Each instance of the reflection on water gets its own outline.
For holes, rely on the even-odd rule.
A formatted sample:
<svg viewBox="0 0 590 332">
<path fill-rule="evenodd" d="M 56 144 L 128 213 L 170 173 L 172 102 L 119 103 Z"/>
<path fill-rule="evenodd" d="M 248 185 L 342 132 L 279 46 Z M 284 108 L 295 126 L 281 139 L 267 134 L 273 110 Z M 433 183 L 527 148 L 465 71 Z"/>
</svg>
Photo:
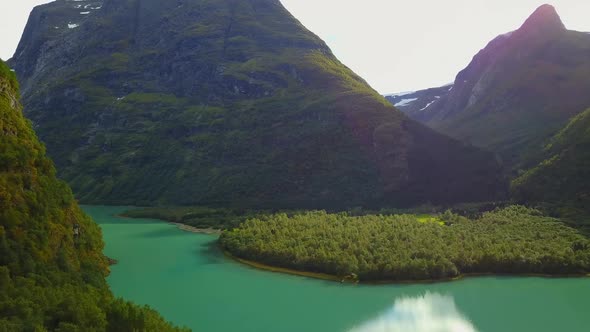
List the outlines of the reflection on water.
<svg viewBox="0 0 590 332">
<path fill-rule="evenodd" d="M 413 298 L 403 298 L 396 300 L 392 308 L 376 318 L 350 330 L 349 332 L 477 332 L 477 330 L 467 318 L 459 312 L 455 304 L 453 297 L 437 294 L 427 293 L 426 295 Z"/>
</svg>

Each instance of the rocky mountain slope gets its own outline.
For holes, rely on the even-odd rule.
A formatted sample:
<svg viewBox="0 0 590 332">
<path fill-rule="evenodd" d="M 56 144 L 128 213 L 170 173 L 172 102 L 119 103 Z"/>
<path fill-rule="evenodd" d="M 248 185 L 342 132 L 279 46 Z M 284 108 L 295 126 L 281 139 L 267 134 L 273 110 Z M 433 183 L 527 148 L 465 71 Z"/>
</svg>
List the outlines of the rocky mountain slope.
<svg viewBox="0 0 590 332">
<path fill-rule="evenodd" d="M 409 119 L 390 105 L 359 77 L 337 60 L 325 43 L 302 26 L 277 0 L 178 0 L 174 1 L 140 0 L 71 1 L 62 0 L 34 8 L 14 58 L 10 62 L 22 81 L 26 111 L 61 172 L 82 202 L 143 205 L 166 204 L 195 204 L 284 207 L 330 207 L 378 204 L 405 205 L 427 202 L 440 203 L 494 199 L 503 196 L 504 188 L 500 167 L 492 155 L 449 139 Z"/>
<path fill-rule="evenodd" d="M 80 210 L 68 186 L 56 178 L 53 163 L 46 157 L 44 147 L 38 140 L 29 123 L 23 116 L 16 77 L 4 63 L 0 60 L 0 331 L 129 331 L 141 329 L 164 331 L 177 331 L 152 310 L 135 306 L 124 301 L 114 299 L 105 281 L 108 270 L 106 258 L 102 254 L 103 244 L 99 227 Z"/>
<path fill-rule="evenodd" d="M 478 53 L 467 67 L 457 75 L 453 88 L 448 94 L 423 111 L 409 110 L 408 115 L 444 133 L 468 143 L 500 153 L 506 164 L 518 169 L 523 167 L 522 162 L 542 151 L 545 142 L 560 129 L 574 116 L 590 105 L 590 34 L 566 29 L 553 6 L 545 5 L 537 9 L 518 30 L 499 36 Z"/>
</svg>

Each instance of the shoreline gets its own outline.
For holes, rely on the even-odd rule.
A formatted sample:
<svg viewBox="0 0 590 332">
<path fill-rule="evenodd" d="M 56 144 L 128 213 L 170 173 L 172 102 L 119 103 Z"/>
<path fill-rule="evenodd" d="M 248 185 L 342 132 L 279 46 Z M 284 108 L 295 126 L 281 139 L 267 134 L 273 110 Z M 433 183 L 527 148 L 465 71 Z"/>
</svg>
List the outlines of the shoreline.
<svg viewBox="0 0 590 332">
<path fill-rule="evenodd" d="M 438 279 L 416 280 L 395 280 L 359 281 L 353 281 L 334 275 L 324 273 L 304 271 L 281 267 L 277 267 L 262 263 L 241 258 L 235 256 L 220 246 L 220 249 L 227 258 L 252 268 L 273 273 L 279 273 L 341 283 L 369 285 L 395 285 L 428 284 L 443 283 L 463 280 L 468 278 L 487 277 L 533 277 L 550 279 L 567 278 L 590 278 L 590 273 L 580 274 L 565 274 L 561 275 L 541 274 L 531 273 L 527 274 L 489 273 L 464 273 L 455 277 Z M 155 219 L 175 226 L 182 231 L 198 234 L 215 235 L 220 235 L 222 230 L 210 228 L 200 228 L 180 223 L 167 221 L 160 219 Z M 138 219 L 121 215 L 117 215 L 117 217 L 132 219 Z"/>
<path fill-rule="evenodd" d="M 174 225 L 179 229 L 186 232 L 201 234 L 214 235 L 220 235 L 222 231 L 217 229 L 209 228 L 200 228 L 180 223 L 164 221 L 169 224 Z"/>
<path fill-rule="evenodd" d="M 216 235 L 220 235 L 222 231 L 218 229 L 210 228 L 200 228 L 180 223 L 168 221 L 166 220 L 154 218 L 137 218 L 126 216 L 121 214 L 116 215 L 116 217 L 124 219 L 148 219 L 157 220 L 164 223 L 170 224 L 175 226 L 182 231 L 199 234 Z"/>
<path fill-rule="evenodd" d="M 235 256 L 228 251 L 220 248 L 225 256 L 230 259 L 237 262 L 250 267 L 263 271 L 285 274 L 293 275 L 328 281 L 341 282 L 342 278 L 332 275 L 321 273 L 308 272 L 295 270 L 286 268 L 276 267 L 257 262 L 244 259 Z"/>
<path fill-rule="evenodd" d="M 356 284 L 377 286 L 382 285 L 400 285 L 423 284 L 431 284 L 452 282 L 470 278 L 487 277 L 511 277 L 522 278 L 533 277 L 549 279 L 578 278 L 590 278 L 590 273 L 582 274 L 567 274 L 561 275 L 539 274 L 510 274 L 488 273 L 465 273 L 455 277 L 448 278 L 421 280 L 401 280 L 359 281 L 353 282 L 337 276 L 323 273 L 307 272 L 287 268 L 277 267 L 237 257 L 226 250 L 221 249 L 225 256 L 237 262 L 256 269 L 269 272 L 286 274 L 299 276 L 328 281 L 350 284 Z"/>
</svg>

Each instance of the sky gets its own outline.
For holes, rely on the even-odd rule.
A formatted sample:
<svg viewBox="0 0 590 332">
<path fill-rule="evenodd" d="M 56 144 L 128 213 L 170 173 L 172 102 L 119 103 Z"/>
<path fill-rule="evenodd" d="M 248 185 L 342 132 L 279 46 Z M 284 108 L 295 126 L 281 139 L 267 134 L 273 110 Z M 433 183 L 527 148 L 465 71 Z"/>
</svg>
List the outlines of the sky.
<svg viewBox="0 0 590 332">
<path fill-rule="evenodd" d="M 324 39 L 341 61 L 369 82 L 373 88 L 383 94 L 415 90 L 443 85 L 452 82 L 459 71 L 467 66 L 473 56 L 497 35 L 517 29 L 536 8 L 547 1 L 527 0 L 348 0 L 281 0 L 284 6 L 309 29 Z M 35 5 L 51 2 L 47 0 L 0 0 L 0 58 L 9 59 L 14 53 L 30 12 Z M 590 31 L 590 0 L 555 0 L 549 3 L 556 7 L 567 27 L 572 30 Z"/>
</svg>

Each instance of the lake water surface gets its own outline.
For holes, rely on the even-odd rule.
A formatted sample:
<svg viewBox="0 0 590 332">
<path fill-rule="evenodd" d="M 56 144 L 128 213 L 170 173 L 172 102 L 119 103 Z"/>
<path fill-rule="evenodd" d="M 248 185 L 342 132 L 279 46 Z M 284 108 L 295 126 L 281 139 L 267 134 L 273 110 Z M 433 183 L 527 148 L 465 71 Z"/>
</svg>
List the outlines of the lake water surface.
<svg viewBox="0 0 590 332">
<path fill-rule="evenodd" d="M 166 319 L 197 331 L 220 332 L 348 332 L 407 332 L 432 331 L 431 326 L 448 327 L 437 331 L 473 332 L 590 332 L 590 279 L 560 279 L 495 277 L 471 278 L 455 282 L 415 285 L 349 285 L 257 270 L 242 265 L 224 257 L 216 247 L 216 236 L 184 232 L 167 223 L 144 219 L 134 220 L 115 217 L 126 208 L 87 206 L 83 209 L 101 225 L 106 245 L 105 254 L 119 261 L 112 269 L 108 281 L 115 295 L 157 309 Z"/>
</svg>

